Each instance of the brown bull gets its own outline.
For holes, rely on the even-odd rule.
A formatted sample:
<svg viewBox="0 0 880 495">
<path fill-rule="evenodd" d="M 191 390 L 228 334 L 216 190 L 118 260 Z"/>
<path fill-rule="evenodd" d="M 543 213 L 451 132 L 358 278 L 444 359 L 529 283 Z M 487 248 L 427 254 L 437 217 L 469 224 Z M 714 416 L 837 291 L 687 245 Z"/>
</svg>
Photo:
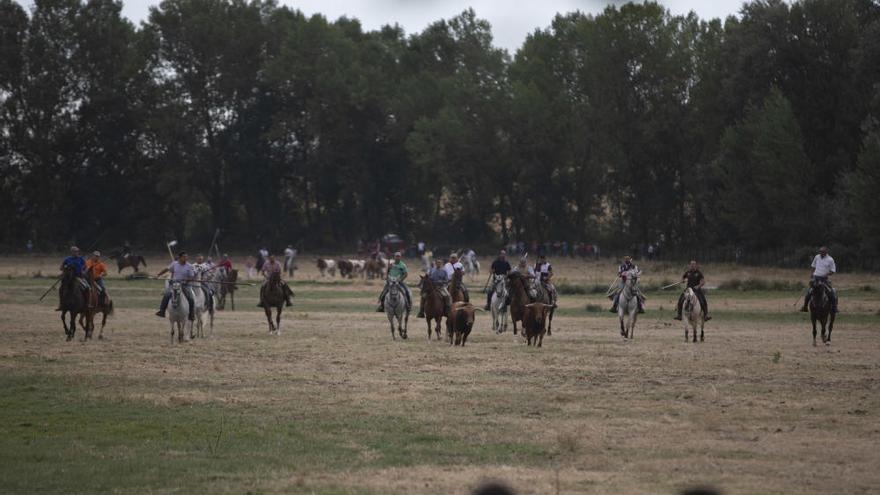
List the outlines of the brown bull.
<svg viewBox="0 0 880 495">
<path fill-rule="evenodd" d="M 523 333 L 527 340 L 527 345 L 533 345 L 533 343 L 538 347 L 542 346 L 543 337 L 547 332 L 547 317 L 556 306 L 542 303 L 532 303 L 525 305 L 522 319 Z"/>
<path fill-rule="evenodd" d="M 449 316 L 447 319 L 447 340 L 450 345 L 464 346 L 473 326 L 476 311 L 482 311 L 482 309 L 474 307 L 472 304 L 464 302 L 454 302 L 451 308 Z"/>
</svg>

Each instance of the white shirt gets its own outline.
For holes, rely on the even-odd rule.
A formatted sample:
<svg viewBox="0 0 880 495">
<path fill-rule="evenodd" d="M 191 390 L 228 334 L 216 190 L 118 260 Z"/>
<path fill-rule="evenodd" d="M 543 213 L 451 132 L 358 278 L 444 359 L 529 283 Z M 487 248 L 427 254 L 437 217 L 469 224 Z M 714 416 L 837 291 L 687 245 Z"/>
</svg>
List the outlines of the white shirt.
<svg viewBox="0 0 880 495">
<path fill-rule="evenodd" d="M 284 252 L 285 258 L 292 258 L 294 257 L 296 252 L 294 249 L 290 248 L 286 248 Z"/>
<path fill-rule="evenodd" d="M 813 276 L 818 277 L 826 277 L 830 274 L 836 273 L 836 266 L 833 259 L 830 255 L 826 255 L 823 259 L 822 255 L 816 254 L 811 265 L 814 269 Z"/>
<path fill-rule="evenodd" d="M 196 263 L 192 265 L 192 267 L 194 272 L 197 278 L 201 280 L 208 271 L 210 270 L 211 266 L 206 263 Z"/>
<path fill-rule="evenodd" d="M 463 270 L 463 265 L 459 262 L 452 264 L 451 262 L 447 262 L 443 268 L 446 272 L 449 279 L 451 281 L 455 270 Z"/>
</svg>

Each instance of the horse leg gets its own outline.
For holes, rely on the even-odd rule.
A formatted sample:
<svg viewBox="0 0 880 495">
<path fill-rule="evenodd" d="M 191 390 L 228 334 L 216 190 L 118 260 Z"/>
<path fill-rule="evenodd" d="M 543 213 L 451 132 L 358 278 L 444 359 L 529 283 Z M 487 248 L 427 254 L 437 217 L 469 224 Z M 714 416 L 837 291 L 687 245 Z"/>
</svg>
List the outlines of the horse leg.
<svg viewBox="0 0 880 495">
<path fill-rule="evenodd" d="M 432 337 L 432 331 L 431 318 L 430 318 L 426 316 L 427 332 L 427 337 L 428 341 L 430 341 Z"/>
<path fill-rule="evenodd" d="M 170 343 L 173 347 L 175 341 L 174 340 L 175 326 L 175 322 L 172 320 L 170 320 Z"/>
<path fill-rule="evenodd" d="M 831 343 L 831 334 L 832 332 L 835 319 L 836 316 L 834 312 L 832 312 L 829 317 L 828 327 L 828 331 L 827 336 L 826 345 L 830 345 Z"/>
<path fill-rule="evenodd" d="M 272 318 L 271 312 L 271 308 L 267 305 L 265 305 L 264 310 L 268 322 L 269 328 L 269 333 L 274 333 L 274 324 Z"/>
<path fill-rule="evenodd" d="M 689 327 L 687 322 L 686 321 L 684 325 L 685 333 L 685 343 L 688 343 L 689 341 Z"/>
<path fill-rule="evenodd" d="M 283 311 L 283 305 L 279 305 L 276 309 L 276 335 L 281 335 L 281 315 Z"/>
<path fill-rule="evenodd" d="M 813 344 L 814 348 L 817 344 L 816 343 L 817 330 L 816 325 L 816 318 L 815 316 L 811 316 L 813 342 Z"/>
<path fill-rule="evenodd" d="M 106 324 L 107 319 L 107 315 L 106 312 L 102 312 L 102 318 L 101 327 L 99 331 L 99 340 L 103 340 L 103 330 Z"/>
<path fill-rule="evenodd" d="M 554 308 L 550 310 L 548 317 L 548 325 L 547 334 L 548 336 L 553 335 L 551 331 L 552 327 L 553 316 L 555 312 L 555 308 Z M 542 337 L 540 338 L 543 338 L 543 334 Z"/>
<path fill-rule="evenodd" d="M 705 321 L 701 319 L 700 322 L 700 342 L 704 342 L 704 329 Z"/>
<path fill-rule="evenodd" d="M 620 331 L 621 334 L 626 340 L 627 336 L 627 331 L 624 324 L 624 318 L 621 314 L 619 317 Z"/>
<path fill-rule="evenodd" d="M 393 342 L 395 340 L 396 340 L 393 316 L 389 315 L 388 321 L 389 321 L 390 330 Z M 388 311 L 387 309 L 386 307 L 386 311 Z"/>
<path fill-rule="evenodd" d="M 409 311 L 406 311 L 404 315 L 403 327 L 403 331 L 401 335 L 404 340 L 408 339 L 407 338 L 408 324 Z M 400 324 L 400 322 L 397 323 Z"/>
</svg>

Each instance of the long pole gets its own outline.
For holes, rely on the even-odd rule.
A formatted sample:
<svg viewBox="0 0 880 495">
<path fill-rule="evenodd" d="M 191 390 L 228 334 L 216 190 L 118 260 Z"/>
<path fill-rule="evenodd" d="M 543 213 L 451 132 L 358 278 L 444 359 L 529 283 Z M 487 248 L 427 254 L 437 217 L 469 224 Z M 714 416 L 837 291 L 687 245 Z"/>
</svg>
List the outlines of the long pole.
<svg viewBox="0 0 880 495">
<path fill-rule="evenodd" d="M 38 301 L 42 301 L 48 293 L 52 291 L 57 285 L 61 280 L 60 276 L 52 285 L 49 289 L 47 289 L 39 299 Z"/>
</svg>

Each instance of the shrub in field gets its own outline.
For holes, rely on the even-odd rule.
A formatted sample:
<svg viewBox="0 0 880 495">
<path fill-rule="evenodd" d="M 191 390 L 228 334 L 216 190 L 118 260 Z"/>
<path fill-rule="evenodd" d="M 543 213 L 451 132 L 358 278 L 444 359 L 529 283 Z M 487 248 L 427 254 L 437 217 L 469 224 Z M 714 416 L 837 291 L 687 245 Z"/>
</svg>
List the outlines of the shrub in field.
<svg viewBox="0 0 880 495">
<path fill-rule="evenodd" d="M 602 307 L 598 305 L 594 304 L 587 304 L 585 307 L 585 311 L 588 312 L 600 312 L 602 311 Z"/>
</svg>

